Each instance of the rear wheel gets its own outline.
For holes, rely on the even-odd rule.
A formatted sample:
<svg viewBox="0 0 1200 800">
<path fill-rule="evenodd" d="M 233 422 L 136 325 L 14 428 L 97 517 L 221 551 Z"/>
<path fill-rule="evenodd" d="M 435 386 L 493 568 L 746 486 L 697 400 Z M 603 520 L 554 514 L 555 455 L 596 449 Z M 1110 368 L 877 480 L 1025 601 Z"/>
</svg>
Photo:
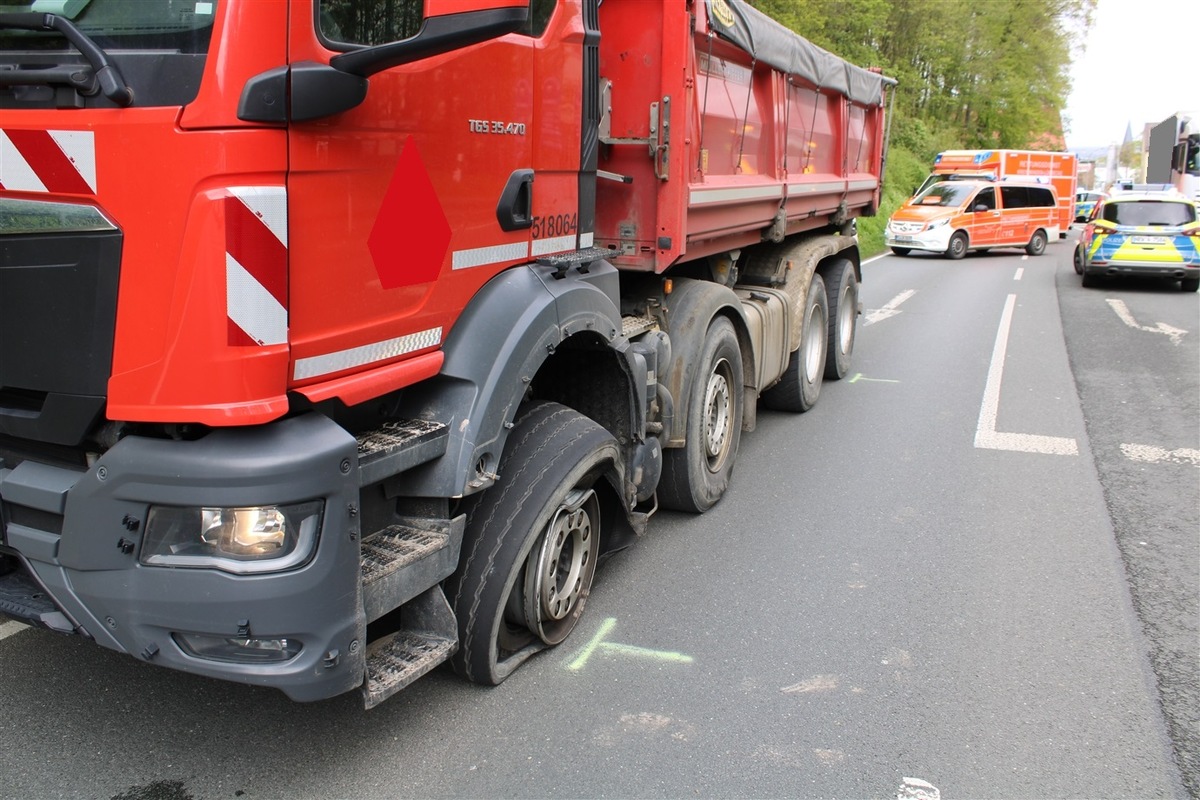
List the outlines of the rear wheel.
<svg viewBox="0 0 1200 800">
<path fill-rule="evenodd" d="M 1044 231 L 1038 229 L 1032 236 L 1025 248 L 1027 254 L 1033 256 L 1039 256 L 1043 254 L 1047 245 L 1047 237 Z"/>
<path fill-rule="evenodd" d="M 1181 279 L 1180 283 L 1182 292 L 1195 292 L 1200 290 L 1200 278 L 1192 278 L 1190 279 Z"/>
<path fill-rule="evenodd" d="M 962 231 L 958 231 L 951 236 L 945 253 L 945 257 L 953 260 L 957 260 L 963 258 L 968 250 L 969 242 L 966 234 Z"/>
<path fill-rule="evenodd" d="M 1082 248 L 1078 246 L 1074 249 L 1073 262 L 1074 269 L 1077 274 L 1082 275 L 1084 270 L 1084 263 L 1083 265 L 1084 258 Z"/>
<path fill-rule="evenodd" d="M 775 410 L 795 412 L 804 412 L 813 407 L 818 400 L 827 357 L 829 306 L 823 278 L 814 273 L 807 293 L 804 307 L 799 348 L 794 352 L 780 381 L 761 395 L 764 405 Z"/>
<path fill-rule="evenodd" d="M 459 567 L 444 585 L 458 621 L 460 648 L 450 661 L 456 672 L 474 682 L 497 685 L 533 654 L 563 641 L 581 616 L 592 583 L 604 525 L 595 486 L 619 456 L 617 445 L 610 433 L 576 411 L 554 403 L 537 403 L 522 408 L 499 464 L 499 477 L 493 487 L 467 501 L 467 520 Z"/>
<path fill-rule="evenodd" d="M 829 314 L 827 350 L 824 377 L 833 380 L 841 379 L 849 371 L 857 327 L 859 286 L 854 266 L 849 260 L 836 261 L 825 275 Z"/>
<path fill-rule="evenodd" d="M 1081 282 L 1083 287 L 1088 288 L 1093 288 L 1099 285 L 1099 278 L 1084 271 Z"/>
<path fill-rule="evenodd" d="M 692 385 L 686 423 L 686 442 L 684 447 L 664 450 L 662 473 L 658 491 L 659 504 L 667 508 L 695 513 L 705 511 L 719 500 L 728 486 L 740 441 L 744 396 L 744 379 L 740 346 L 732 324 L 726 317 L 716 317 L 709 326 L 695 379 Z"/>
</svg>

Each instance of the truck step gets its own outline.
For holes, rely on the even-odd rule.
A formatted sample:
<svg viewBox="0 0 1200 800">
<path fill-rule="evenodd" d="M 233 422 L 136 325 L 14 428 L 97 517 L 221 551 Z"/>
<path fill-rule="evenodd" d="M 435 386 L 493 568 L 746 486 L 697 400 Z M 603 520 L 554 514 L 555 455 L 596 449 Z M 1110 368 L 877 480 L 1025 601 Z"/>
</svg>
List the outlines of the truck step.
<svg viewBox="0 0 1200 800">
<path fill-rule="evenodd" d="M 465 518 L 460 517 L 453 520 L 412 520 L 407 524 L 393 524 L 365 537 L 361 546 L 361 570 L 364 610 L 370 623 L 437 584 L 451 573 L 457 563 Z"/>
<path fill-rule="evenodd" d="M 405 687 L 443 662 L 456 650 L 457 644 L 454 640 L 404 631 L 400 631 L 376 641 L 369 646 L 367 654 L 367 680 L 363 690 L 365 707 L 371 708 Z"/>
<path fill-rule="evenodd" d="M 0 613 L 25 623 L 63 633 L 75 633 L 74 626 L 41 589 L 34 580 L 21 570 L 15 570 L 0 576 Z"/>
<path fill-rule="evenodd" d="M 448 659 L 457 649 L 457 623 L 440 586 L 434 586 L 409 602 L 401 611 L 401 628 L 370 643 L 366 653 L 365 679 L 362 689 L 365 708 L 372 708 Z"/>
<path fill-rule="evenodd" d="M 446 451 L 449 435 L 448 427 L 443 423 L 417 419 L 389 422 L 377 429 L 356 435 L 359 461 L 359 486 L 366 486 L 443 455 Z"/>
</svg>

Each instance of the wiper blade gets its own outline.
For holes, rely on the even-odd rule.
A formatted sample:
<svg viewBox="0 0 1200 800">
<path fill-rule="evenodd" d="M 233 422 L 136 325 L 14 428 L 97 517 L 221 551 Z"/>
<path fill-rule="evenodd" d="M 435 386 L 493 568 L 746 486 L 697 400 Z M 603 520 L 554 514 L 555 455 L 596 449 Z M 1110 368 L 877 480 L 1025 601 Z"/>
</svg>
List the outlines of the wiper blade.
<svg viewBox="0 0 1200 800">
<path fill-rule="evenodd" d="M 118 106 L 127 107 L 133 104 L 133 89 L 128 86 L 116 65 L 111 63 L 104 50 L 66 18 L 57 14 L 29 12 L 19 13 L 0 13 L 0 29 L 6 28 L 39 31 L 56 31 L 69 41 L 86 59 L 91 66 L 102 93 Z M 58 70 L 18 70 L 3 82 L 14 83 L 18 74 L 22 79 L 31 78 L 30 82 L 43 83 L 62 82 L 77 86 L 77 80 L 61 81 L 62 73 Z"/>
</svg>

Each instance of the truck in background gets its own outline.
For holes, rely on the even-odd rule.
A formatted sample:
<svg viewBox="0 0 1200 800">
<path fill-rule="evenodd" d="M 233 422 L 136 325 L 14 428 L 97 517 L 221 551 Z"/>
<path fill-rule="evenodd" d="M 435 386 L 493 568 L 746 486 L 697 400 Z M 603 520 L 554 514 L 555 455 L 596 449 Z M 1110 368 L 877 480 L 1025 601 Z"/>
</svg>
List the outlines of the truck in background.
<svg viewBox="0 0 1200 800">
<path fill-rule="evenodd" d="M 1009 178 L 1025 181 L 1047 182 L 1053 185 L 1057 195 L 1059 207 L 1058 225 L 1060 238 L 1065 238 L 1075 215 L 1074 207 L 1078 177 L 1078 160 L 1074 154 L 1063 152 L 997 149 L 993 150 L 952 150 L 939 153 L 935 158 L 930 174 L 913 194 L 917 195 L 936 182 L 961 179 L 1002 181 Z"/>
<path fill-rule="evenodd" d="M 213 0 L 182 4 L 92 0 L 15 0 L 0 19 L 0 613 L 184 672 L 279 689 L 303 702 L 359 689 L 370 708 L 445 661 L 471 681 L 496 685 L 533 654 L 564 641 L 582 615 L 599 559 L 635 541 L 659 506 L 701 513 L 722 498 L 759 404 L 798 413 L 817 401 L 822 381 L 847 374 L 856 336 L 861 272 L 854 220 L 879 208 L 889 79 L 826 53 L 738 0 Z M 786 481 L 819 464 L 801 452 Z"/>
<path fill-rule="evenodd" d="M 1169 184 L 1191 201 L 1200 203 L 1200 111 L 1190 112 L 1178 112 L 1150 128 L 1148 144 L 1145 149 L 1145 181 L 1149 184 Z"/>
</svg>

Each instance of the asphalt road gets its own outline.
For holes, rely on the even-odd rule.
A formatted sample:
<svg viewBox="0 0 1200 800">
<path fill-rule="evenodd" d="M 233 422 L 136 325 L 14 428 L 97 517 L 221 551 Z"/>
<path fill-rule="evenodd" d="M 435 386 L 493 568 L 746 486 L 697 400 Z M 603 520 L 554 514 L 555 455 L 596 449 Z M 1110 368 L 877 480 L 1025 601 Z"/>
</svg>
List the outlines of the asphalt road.
<svg viewBox="0 0 1200 800">
<path fill-rule="evenodd" d="M 336 797 L 915 797 L 920 780 L 944 797 L 1187 797 L 1199 793 L 1197 575 L 1200 563 L 1200 298 L 1151 284 L 1083 290 L 1070 267 L 1070 241 L 1053 243 L 1039 259 L 1001 251 L 953 262 L 928 257 L 884 258 L 865 266 L 864 313 L 851 376 L 825 387 L 818 407 L 801 416 L 762 411 L 756 431 L 745 436 L 731 492 L 700 518 L 662 512 L 643 541 L 603 566 L 583 621 L 565 645 L 531 661 L 501 687 L 481 690 L 438 672 L 368 713 L 353 695 L 311 705 L 295 705 L 278 693 L 177 674 L 71 639 L 0 623 L 0 796 L 118 798 L 125 800 Z"/>
</svg>

